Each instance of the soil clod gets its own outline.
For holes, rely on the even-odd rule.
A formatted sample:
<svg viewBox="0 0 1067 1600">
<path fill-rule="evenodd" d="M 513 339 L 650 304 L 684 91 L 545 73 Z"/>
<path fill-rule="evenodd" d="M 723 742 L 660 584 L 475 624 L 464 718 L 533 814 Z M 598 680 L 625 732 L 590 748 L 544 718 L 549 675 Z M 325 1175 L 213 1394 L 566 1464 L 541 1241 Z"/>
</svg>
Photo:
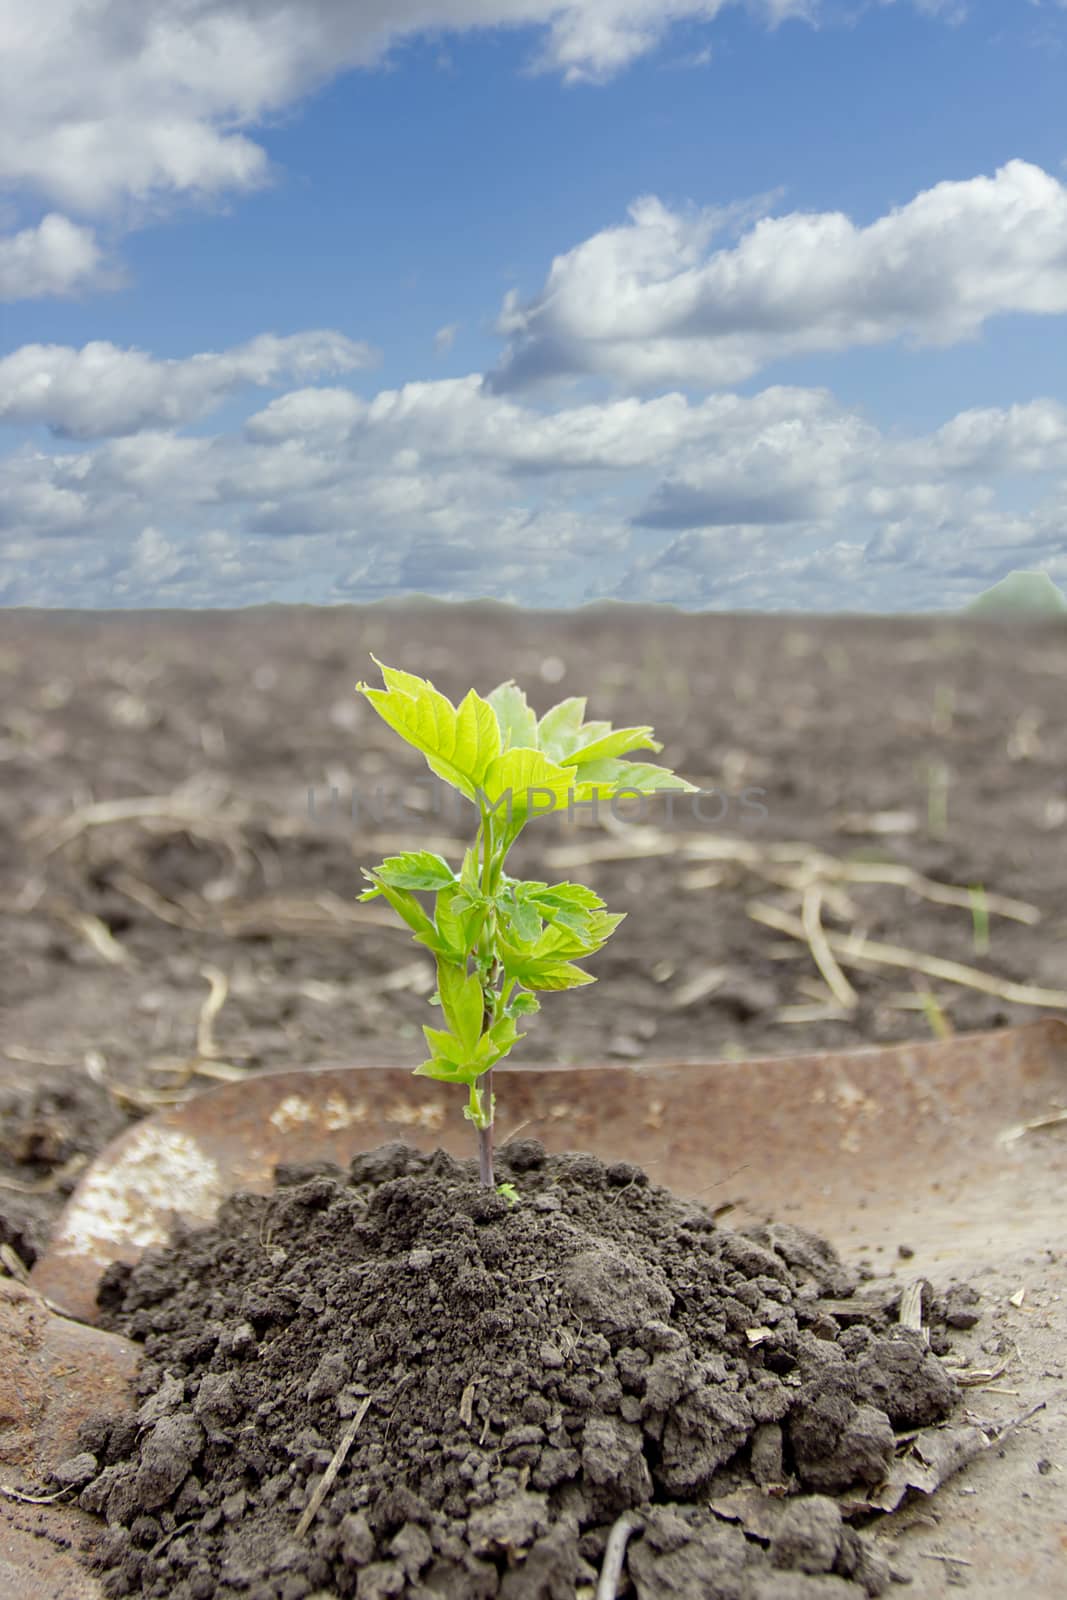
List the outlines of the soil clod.
<svg viewBox="0 0 1067 1600">
<path fill-rule="evenodd" d="M 887 1477 L 897 1446 L 895 1429 L 926 1427 L 954 1410 L 957 1387 L 919 1333 L 892 1323 L 892 1298 L 870 1303 L 856 1320 L 828 1314 L 825 1297 L 850 1304 L 858 1284 L 825 1240 L 781 1223 L 735 1233 L 632 1168 L 607 1167 L 590 1156 L 549 1156 L 534 1139 L 504 1146 L 498 1164 L 520 1198 L 499 1206 L 479 1188 L 475 1165 L 393 1144 L 356 1157 L 349 1173 L 285 1170 L 273 1195 L 233 1195 L 212 1228 L 185 1232 L 101 1284 L 106 1322 L 144 1344 L 136 1426 L 90 1424 L 67 1482 L 81 1487 L 81 1504 L 111 1524 L 98 1555 L 107 1594 L 191 1599 L 294 1600 L 319 1592 L 362 1600 L 484 1596 L 486 1600 L 564 1600 L 596 1586 L 615 1527 L 627 1530 L 617 1592 L 643 1600 L 881 1594 L 888 1580 L 879 1551 L 845 1522 L 833 1492 L 869 1490 Z M 711 1508 L 745 1485 L 768 1510 L 758 1533 Z"/>
</svg>

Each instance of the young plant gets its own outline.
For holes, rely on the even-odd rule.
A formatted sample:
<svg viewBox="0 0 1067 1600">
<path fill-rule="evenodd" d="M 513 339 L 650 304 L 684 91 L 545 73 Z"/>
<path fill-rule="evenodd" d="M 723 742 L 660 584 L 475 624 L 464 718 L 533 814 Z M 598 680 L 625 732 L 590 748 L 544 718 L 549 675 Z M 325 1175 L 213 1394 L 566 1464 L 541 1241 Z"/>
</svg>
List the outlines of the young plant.
<svg viewBox="0 0 1067 1600">
<path fill-rule="evenodd" d="M 539 1010 L 539 992 L 567 990 L 596 980 L 575 962 L 596 954 L 624 917 L 608 913 L 601 898 L 582 884 L 517 880 L 505 872 L 506 857 L 528 821 L 550 811 L 667 789 L 695 791 L 695 787 L 658 764 L 623 759 L 627 752 L 662 749 L 645 725 L 614 730 L 607 721 L 585 721 L 585 699 L 568 698 L 538 719 L 519 687 L 506 681 L 484 699 L 472 689 L 457 707 L 423 678 L 382 665 L 384 688 L 356 685 L 387 725 L 422 753 L 431 771 L 465 796 L 477 808 L 479 829 L 457 872 L 441 855 L 420 849 L 390 857 L 364 875 L 371 883 L 360 899 L 383 897 L 436 959 L 437 989 L 430 1001 L 442 1009 L 444 1026 L 423 1028 L 430 1054 L 415 1074 L 468 1087 L 466 1114 L 477 1130 L 481 1181 L 493 1186 L 494 1068 L 523 1036 L 517 1021 Z M 432 912 L 418 898 L 432 896 Z"/>
</svg>

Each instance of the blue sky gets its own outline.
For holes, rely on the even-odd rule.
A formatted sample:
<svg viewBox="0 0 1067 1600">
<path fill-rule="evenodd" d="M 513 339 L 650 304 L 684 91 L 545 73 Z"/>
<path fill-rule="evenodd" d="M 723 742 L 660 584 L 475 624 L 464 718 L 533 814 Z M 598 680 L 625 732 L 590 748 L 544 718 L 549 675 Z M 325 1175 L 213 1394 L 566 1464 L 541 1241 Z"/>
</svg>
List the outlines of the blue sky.
<svg viewBox="0 0 1067 1600">
<path fill-rule="evenodd" d="M 99 607 L 356 601 L 409 591 L 564 607 L 609 597 L 714 609 L 918 611 L 958 605 L 1014 568 L 1042 569 L 1067 584 L 1067 128 L 1061 107 L 1067 48 L 1065 0 L 852 0 L 243 0 L 50 0 L 28 17 L 22 0 L 0 3 L 0 603 Z"/>
</svg>

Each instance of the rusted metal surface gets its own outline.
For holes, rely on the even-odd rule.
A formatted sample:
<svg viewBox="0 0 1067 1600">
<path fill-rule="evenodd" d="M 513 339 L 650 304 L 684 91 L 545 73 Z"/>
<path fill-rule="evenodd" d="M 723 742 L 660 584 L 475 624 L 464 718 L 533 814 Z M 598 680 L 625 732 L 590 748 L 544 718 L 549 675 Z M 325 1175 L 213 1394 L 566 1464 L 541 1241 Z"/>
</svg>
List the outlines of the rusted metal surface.
<svg viewBox="0 0 1067 1600">
<path fill-rule="evenodd" d="M 887 1048 L 730 1062 L 677 1061 L 637 1066 L 511 1067 L 497 1073 L 499 1138 L 522 1128 L 554 1151 L 581 1149 L 642 1164 L 654 1180 L 716 1206 L 732 1204 L 738 1218 L 785 1215 L 838 1236 L 860 1216 L 865 1234 L 900 1225 L 913 1235 L 931 1218 L 982 1239 L 1005 1233 L 1026 1210 L 1033 1141 L 1008 1137 L 1013 1129 L 1052 1110 L 1067 1090 L 1067 1023 L 1048 1018 L 1019 1028 Z M 146 1246 L 166 1239 L 176 1215 L 193 1222 L 210 1221 L 221 1198 L 236 1189 L 269 1190 L 276 1163 L 328 1158 L 345 1165 L 356 1152 L 398 1137 L 428 1150 L 440 1145 L 460 1156 L 472 1155 L 470 1127 L 462 1118 L 463 1094 L 395 1067 L 333 1065 L 254 1077 L 213 1090 L 141 1123 L 110 1146 L 88 1169 L 67 1207 L 49 1250 L 34 1267 L 33 1284 L 72 1315 L 92 1321 L 99 1273 L 113 1259 L 134 1260 Z M 1059 1163 L 1067 1177 L 1067 1141 L 1043 1140 L 1042 1162 Z"/>
<path fill-rule="evenodd" d="M 19 1493 L 33 1495 L 48 1487 L 48 1472 L 77 1451 L 77 1433 L 83 1421 L 95 1412 L 118 1412 L 132 1404 L 132 1381 L 141 1352 L 127 1340 L 54 1314 L 36 1292 L 11 1280 L 0 1280 L 0 1483 L 6 1492 L 0 1496 L 0 1595 L 16 1600 L 96 1600 L 103 1592 L 73 1553 L 95 1535 L 93 1519 L 67 1505 L 16 1498 Z"/>
<path fill-rule="evenodd" d="M 99 1531 L 87 1514 L 66 1506 L 22 1504 L 0 1497 L 0 1594 L 7 1600 L 103 1600 L 104 1591 L 95 1578 L 80 1564 L 75 1553 Z"/>
<path fill-rule="evenodd" d="M 93 1413 L 122 1409 L 127 1403 L 137 1360 L 137 1349 L 126 1340 L 51 1312 L 39 1293 L 12 1280 L 0 1279 L 0 1468 L 43 1482 L 49 1470 L 74 1452 L 78 1428 Z"/>
</svg>

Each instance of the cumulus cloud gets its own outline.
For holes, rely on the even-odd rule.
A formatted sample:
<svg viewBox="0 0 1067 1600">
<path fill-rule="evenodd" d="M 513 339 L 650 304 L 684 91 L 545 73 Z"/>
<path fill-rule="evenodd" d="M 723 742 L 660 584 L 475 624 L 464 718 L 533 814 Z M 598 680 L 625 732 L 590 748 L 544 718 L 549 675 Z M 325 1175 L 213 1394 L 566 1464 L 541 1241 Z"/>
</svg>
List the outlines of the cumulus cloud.
<svg viewBox="0 0 1067 1600">
<path fill-rule="evenodd" d="M 917 443 L 905 452 L 917 471 L 935 470 L 943 473 L 1006 472 L 1031 473 L 1067 469 L 1067 406 L 1047 398 L 1003 408 L 980 408 L 961 413 L 931 435 L 930 440 Z"/>
<path fill-rule="evenodd" d="M 102 251 L 92 230 L 74 223 L 58 213 L 49 213 L 38 224 L 0 238 L 0 300 L 10 301 L 51 296 L 67 296 L 90 288 L 117 287 L 121 281 L 117 273 L 107 270 Z"/>
<path fill-rule="evenodd" d="M 989 319 L 1008 312 L 1047 315 L 1067 313 L 1067 186 L 1032 163 L 1012 159 L 990 176 L 939 183 L 864 228 L 838 212 L 762 217 L 749 226 L 735 245 L 708 248 L 731 220 L 715 209 L 679 215 L 651 195 L 629 207 L 630 223 L 600 232 L 554 260 L 541 293 L 523 305 L 514 289 L 506 297 L 496 329 L 510 344 L 487 382 L 496 393 L 513 392 L 546 380 L 601 375 L 635 388 L 735 384 L 781 358 L 905 339 L 915 345 L 947 346 L 977 335 Z"/>
<path fill-rule="evenodd" d="M 59 436 L 82 439 L 128 434 L 144 429 L 190 422 L 210 412 L 230 394 L 247 386 L 269 387 L 289 378 L 305 379 L 370 366 L 376 358 L 371 348 L 328 329 L 281 337 L 266 333 L 228 351 L 203 353 L 182 359 L 160 360 L 135 349 L 121 349 L 106 341 L 94 341 L 79 349 L 57 345 L 25 345 L 0 360 L 0 422 L 45 425 Z"/>
<path fill-rule="evenodd" d="M 833 403 L 825 391 L 777 386 L 750 398 L 716 394 L 695 405 L 676 393 L 645 400 L 630 398 L 540 412 L 487 390 L 477 374 L 461 379 L 411 383 L 396 390 L 384 390 L 369 402 L 344 389 L 307 389 L 282 395 L 246 421 L 245 436 L 257 443 L 305 442 L 378 460 L 386 448 L 404 452 L 407 468 L 422 460 L 466 459 L 497 464 L 515 476 L 538 476 L 569 470 L 587 473 L 650 469 L 675 456 L 686 444 L 751 437 L 754 431 L 785 422 L 814 429 L 826 418 Z"/>
<path fill-rule="evenodd" d="M 302 386 L 275 398 L 237 431 L 188 438 L 159 421 L 137 432 L 46 449 L 24 444 L 0 462 L 0 539 L 7 553 L 4 600 L 48 604 L 247 604 L 281 595 L 322 603 L 416 590 L 450 596 L 491 595 L 545 606 L 609 597 L 668 601 L 688 607 L 923 608 L 957 585 L 993 580 L 1014 566 L 1055 563 L 1067 555 L 1067 414 L 1055 400 L 961 413 L 925 436 L 888 435 L 838 404 L 827 390 L 777 386 L 749 396 L 714 394 L 695 402 L 678 393 L 563 407 L 551 414 L 485 389 L 477 376 L 404 386 L 364 399 L 342 388 Z M 50 420 L 87 425 L 74 400 L 63 390 Z M 134 386 L 121 420 L 152 414 L 155 401 Z M 245 382 L 277 371 L 276 360 L 236 361 Z M 212 395 L 226 354 L 188 360 L 192 373 L 206 361 Z M 17 382 L 5 392 L 25 405 L 33 389 L 16 359 Z M 1019 504 L 1020 462 L 1030 479 L 1032 506 Z M 325 360 L 315 344 L 302 352 L 306 365 Z"/>
<path fill-rule="evenodd" d="M 721 439 L 715 453 L 663 479 L 644 508 L 633 517 L 634 525 L 668 530 L 729 525 L 773 525 L 829 518 L 846 504 L 852 484 L 867 471 L 865 463 L 881 443 L 877 430 L 852 417 L 830 416 L 825 408 L 812 414 L 784 419 L 731 439 Z"/>
<path fill-rule="evenodd" d="M 249 131 L 346 70 L 379 66 L 392 48 L 420 35 L 510 27 L 543 30 L 528 70 L 557 73 L 568 83 L 602 82 L 659 46 L 673 25 L 713 22 L 727 3 L 741 4 L 770 27 L 791 16 L 815 20 L 842 8 L 839 0 L 360 0 L 151 0 L 48 0 L 29 8 L 23 0 L 0 0 L 0 101 L 5 107 L 0 139 L 0 182 L 42 193 L 69 211 L 93 214 L 133 204 L 147 208 L 176 198 L 206 198 L 254 189 L 271 180 L 270 162 Z"/>
</svg>

